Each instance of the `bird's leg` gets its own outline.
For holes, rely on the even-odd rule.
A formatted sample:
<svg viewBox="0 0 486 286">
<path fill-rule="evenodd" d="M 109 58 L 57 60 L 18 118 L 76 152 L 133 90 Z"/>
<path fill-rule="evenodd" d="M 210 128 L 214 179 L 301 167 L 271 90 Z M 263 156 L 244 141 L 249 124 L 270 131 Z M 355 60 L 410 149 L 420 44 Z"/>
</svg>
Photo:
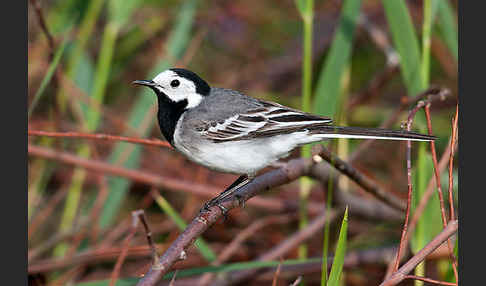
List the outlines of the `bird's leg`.
<svg viewBox="0 0 486 286">
<path fill-rule="evenodd" d="M 249 175 L 243 175 L 241 176 L 236 180 L 228 187 L 216 197 L 207 202 L 202 209 L 202 211 L 206 211 L 210 209 L 209 208 L 213 206 L 217 206 L 222 211 L 223 215 L 226 215 L 227 211 L 227 210 L 221 203 L 222 201 L 232 195 L 236 191 L 250 182 L 255 177 L 254 173 Z M 239 197 L 238 199 L 238 203 L 241 204 Z"/>
</svg>

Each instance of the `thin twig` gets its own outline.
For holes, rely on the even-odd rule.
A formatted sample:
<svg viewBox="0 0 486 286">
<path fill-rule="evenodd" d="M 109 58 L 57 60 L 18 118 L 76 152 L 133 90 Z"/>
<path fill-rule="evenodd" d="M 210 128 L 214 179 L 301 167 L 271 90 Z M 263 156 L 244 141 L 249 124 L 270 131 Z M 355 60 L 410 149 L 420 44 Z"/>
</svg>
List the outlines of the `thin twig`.
<svg viewBox="0 0 486 286">
<path fill-rule="evenodd" d="M 109 188 L 106 176 L 101 173 L 97 175 L 97 179 L 99 187 L 99 191 L 97 195 L 94 203 L 89 215 L 93 222 L 92 230 L 90 236 L 90 240 L 93 244 L 97 241 L 100 230 L 100 214 L 102 210 L 105 205 L 105 203 L 109 196 Z"/>
<path fill-rule="evenodd" d="M 142 223 L 144 227 L 148 244 L 151 250 L 152 260 L 152 264 L 157 264 L 159 261 L 159 255 L 158 255 L 156 246 L 152 238 L 152 233 L 146 220 L 146 217 L 144 212 L 140 210 L 137 214 L 139 219 Z"/>
<path fill-rule="evenodd" d="M 399 246 L 394 267 L 394 272 L 398 269 L 400 261 L 401 255 L 405 246 L 405 238 L 407 233 L 408 223 L 410 213 L 412 196 L 412 175 L 411 152 L 411 142 L 409 139 L 407 142 L 407 150 L 406 154 L 407 166 L 407 183 L 408 187 L 407 198 L 407 204 L 404 222 Z M 434 101 L 439 100 L 444 100 L 447 95 L 449 94 L 449 90 L 439 90 L 439 92 L 433 93 L 429 95 L 427 99 L 419 101 L 416 105 L 409 113 L 407 120 L 406 127 L 407 131 L 411 131 L 413 120 L 416 114 L 420 109 L 425 107 L 429 105 Z"/>
<path fill-rule="evenodd" d="M 111 123 L 118 128 L 120 132 L 126 132 L 134 136 L 141 136 L 141 133 L 135 128 L 131 126 L 115 112 L 111 110 L 108 106 L 104 105 L 98 100 L 92 97 L 87 94 L 79 87 L 75 84 L 71 78 L 66 75 L 61 71 L 59 74 L 59 79 L 63 89 L 64 89 L 69 93 L 72 100 L 79 100 L 88 105 L 92 109 L 102 115 L 102 117 L 107 119 Z M 152 109 L 148 112 L 155 112 L 155 109 Z"/>
<path fill-rule="evenodd" d="M 69 153 L 56 151 L 48 148 L 28 144 L 28 151 L 29 155 L 42 157 L 85 168 L 92 171 L 124 177 L 134 181 L 144 183 L 153 186 L 172 190 L 183 191 L 208 198 L 214 197 L 214 195 L 220 192 L 219 188 L 213 186 L 197 184 L 176 179 L 170 177 L 162 176 L 143 171 L 133 170 L 117 166 L 97 160 L 92 160 L 80 157 Z M 259 207 L 278 212 L 282 211 L 295 209 L 295 205 L 275 198 L 265 198 L 257 197 L 249 202 L 249 205 Z M 311 160 L 298 160 L 291 164 L 296 166 L 289 169 L 300 168 L 303 170 L 312 165 Z M 309 211 L 314 214 L 322 210 L 322 206 L 316 202 L 309 205 Z M 307 168 L 304 172 L 308 173 Z"/>
<path fill-rule="evenodd" d="M 141 211 L 143 214 L 143 210 L 139 210 L 137 211 L 133 211 L 132 214 L 132 222 L 129 234 L 128 234 L 123 243 L 123 248 L 121 253 L 117 260 L 117 261 L 111 275 L 110 282 L 109 286 L 114 286 L 118 278 L 121 267 L 127 255 L 130 243 L 132 239 L 136 232 L 139 221 L 139 220 L 138 216 Z"/>
<path fill-rule="evenodd" d="M 178 271 L 178 269 L 176 270 L 175 271 L 169 284 L 169 286 L 174 286 L 175 284 L 175 279 L 177 275 Z"/>
<path fill-rule="evenodd" d="M 304 228 L 298 231 L 265 253 L 259 256 L 255 261 L 269 261 L 277 259 L 284 256 L 290 251 L 308 239 L 314 236 L 316 232 L 322 229 L 326 223 L 330 223 L 337 215 L 338 211 L 330 210 L 325 210 L 317 216 Z M 241 271 L 212 283 L 212 286 L 221 286 L 238 284 L 257 274 L 260 270 L 256 269 L 251 269 L 249 270 Z"/>
<path fill-rule="evenodd" d="M 194 241 L 198 237 L 222 216 L 221 208 L 214 206 L 207 211 L 199 213 L 171 245 L 160 258 L 160 263 L 152 266 L 148 273 L 141 279 L 137 285 L 155 285 L 161 278 L 179 258 L 181 253 L 185 251 Z M 302 162 L 294 159 L 294 164 L 288 164 L 282 168 L 268 172 L 255 178 L 252 182 L 242 187 L 230 197 L 220 204 L 229 211 L 245 202 L 251 198 L 272 188 L 289 182 L 294 180 L 306 173 L 306 169 Z M 310 224 L 306 229 L 318 226 L 322 226 L 324 222 L 331 218 L 324 215 L 325 211 L 319 216 L 318 222 Z M 289 250 L 285 247 L 296 246 L 292 243 L 302 238 L 298 237 L 284 244 L 283 249 Z M 271 252 L 271 254 L 279 253 L 280 249 Z M 297 165 L 295 162 L 302 163 Z M 302 234 L 305 237 L 307 233 Z M 261 259 L 267 259 L 265 256 Z"/>
<path fill-rule="evenodd" d="M 435 142 L 431 140 L 430 144 L 432 157 L 434 168 L 434 173 L 436 181 L 437 188 L 437 192 L 439 199 L 441 215 L 443 225 L 445 228 L 447 224 L 447 220 L 445 212 L 444 202 L 441 184 L 440 175 L 437 165 L 438 165 L 437 160 L 437 156 L 435 146 Z M 432 134 L 432 129 L 430 111 L 430 104 L 428 104 L 424 107 L 425 111 L 426 119 L 429 136 L 430 135 Z"/>
<path fill-rule="evenodd" d="M 112 135 L 104 134 L 95 134 L 76 132 L 55 132 L 35 130 L 28 130 L 28 135 L 31 136 L 59 137 L 64 138 L 73 138 L 94 139 L 98 140 L 119 141 L 148 145 L 172 148 L 168 142 L 155 139 L 146 139 L 129 137 Z"/>
<path fill-rule="evenodd" d="M 355 95 L 351 95 L 348 103 L 347 104 L 347 108 L 352 109 L 359 105 L 371 100 L 374 97 L 378 96 L 381 93 L 379 92 L 383 87 L 388 82 L 396 75 L 399 70 L 398 65 L 387 65 L 384 70 L 379 73 L 371 80 L 366 88 L 362 91 Z"/>
<path fill-rule="evenodd" d="M 36 213 L 28 227 L 28 239 L 30 240 L 32 236 L 36 231 L 39 226 L 50 216 L 55 209 L 56 206 L 66 197 L 67 193 L 67 192 L 66 188 L 60 188 L 56 193 L 50 200 L 46 205 L 44 209 L 43 209 L 37 213 Z"/>
<path fill-rule="evenodd" d="M 403 278 L 406 279 L 411 279 L 418 280 L 430 283 L 441 285 L 448 285 L 450 286 L 457 285 L 457 283 L 453 283 L 449 282 L 441 281 L 436 280 L 424 277 L 417 276 L 413 275 L 407 275 Z"/>
<path fill-rule="evenodd" d="M 31 5 L 35 8 L 35 12 L 36 12 L 40 27 L 47 39 L 49 47 L 49 58 L 52 59 L 54 55 L 55 45 L 54 40 L 52 36 L 47 27 L 46 23 L 41 6 L 40 5 L 37 0 L 30 0 Z"/>
<path fill-rule="evenodd" d="M 238 250 L 243 242 L 252 236 L 259 231 L 259 230 L 272 224 L 282 224 L 288 223 L 299 216 L 295 213 L 291 214 L 270 216 L 257 220 L 241 231 L 235 237 L 221 252 L 213 263 L 210 264 L 215 265 L 219 265 L 224 262 L 230 259 L 232 254 Z M 215 275 L 214 273 L 204 273 L 198 281 L 197 285 L 201 286 L 205 286 L 210 284 Z"/>
<path fill-rule="evenodd" d="M 429 200 L 434 192 L 434 185 L 435 178 L 432 177 L 429 181 L 426 190 L 424 194 L 420 199 L 420 201 L 415 209 L 409 224 L 408 228 L 403 244 L 407 245 L 415 229 L 417 223 L 422 214 L 426 207 Z M 441 158 L 438 167 L 441 173 L 446 167 L 447 165 L 447 159 L 451 151 L 452 146 L 451 145 L 451 139 L 448 145 Z M 391 275 L 394 270 L 394 264 L 390 263 L 387 269 L 386 273 L 385 278 L 387 278 Z M 403 256 L 407 255 L 407 248 L 404 248 L 401 254 Z M 395 261 L 397 257 L 395 253 L 395 257 L 393 261 Z"/>
<path fill-rule="evenodd" d="M 358 16 L 358 25 L 363 28 L 369 35 L 372 40 L 378 48 L 382 50 L 385 55 L 387 59 L 387 66 L 399 66 L 399 56 L 397 52 L 394 48 L 389 38 L 388 37 L 388 33 L 383 28 L 376 24 L 372 22 L 366 14 L 363 13 Z"/>
<path fill-rule="evenodd" d="M 277 286 L 278 277 L 280 274 L 282 263 L 283 259 L 281 257 L 280 259 L 280 263 L 279 263 L 277 268 L 274 274 L 274 276 L 272 282 L 272 286 Z"/>
<path fill-rule="evenodd" d="M 448 191 L 449 197 L 450 219 L 453 220 L 455 219 L 454 207 L 453 190 L 453 163 L 455 152 L 454 148 L 452 148 L 449 159 L 449 186 Z M 457 132 L 458 124 L 458 105 L 456 105 L 456 112 L 455 116 L 452 120 L 452 134 L 451 145 L 454 146 L 456 145 Z"/>
<path fill-rule="evenodd" d="M 432 95 L 438 95 L 432 98 L 432 100 L 444 100 L 451 95 L 450 90 L 443 88 L 436 87 L 432 87 L 412 98 L 408 97 L 402 97 L 401 103 L 399 107 L 393 112 L 391 116 L 380 125 L 379 128 L 390 128 L 398 119 L 401 113 L 411 106 L 415 104 L 421 100 Z M 350 155 L 349 160 L 350 163 L 356 161 L 356 159 L 360 157 L 360 155 L 365 153 L 364 151 L 369 149 L 372 144 L 378 140 L 373 139 L 365 141 L 359 145 L 354 152 Z"/>
<path fill-rule="evenodd" d="M 59 270 L 77 265 L 88 265 L 103 262 L 114 262 L 121 254 L 123 247 L 115 247 L 109 246 L 105 243 L 99 246 L 94 249 L 87 250 L 77 253 L 72 257 L 68 259 L 64 258 L 45 259 L 34 261 L 36 262 L 28 265 L 28 272 L 29 274 Z M 140 258 L 145 258 L 151 255 L 152 251 L 148 245 L 141 245 L 139 246 L 132 246 L 128 248 L 127 257 Z M 159 244 L 156 246 L 160 249 L 166 249 L 167 245 L 165 244 Z"/>
<path fill-rule="evenodd" d="M 68 282 L 75 280 L 76 276 L 82 274 L 84 270 L 84 266 L 83 265 L 79 265 L 70 269 L 52 281 L 49 282 L 49 285 L 67 285 L 71 284 Z"/>
<path fill-rule="evenodd" d="M 388 246 L 389 247 L 382 247 L 349 252 L 345 254 L 343 267 L 347 269 L 354 269 L 358 266 L 366 264 L 381 264 L 390 260 L 391 256 L 396 252 L 396 246 L 392 247 Z M 310 262 L 294 265 L 282 265 L 281 270 L 282 277 L 288 277 L 303 276 L 307 274 L 318 273 L 322 272 L 322 256 L 317 257 L 309 257 Z M 265 272 L 258 276 L 258 279 L 272 280 L 276 267 L 272 267 L 265 270 Z M 328 257 L 328 267 L 331 269 L 334 256 Z M 234 273 L 241 272 L 239 271 L 235 271 Z"/>
<path fill-rule="evenodd" d="M 349 164 L 332 153 L 327 149 L 321 145 L 315 145 L 314 149 L 321 157 L 338 170 L 352 180 L 366 191 L 370 193 L 388 205 L 396 209 L 404 211 L 405 207 L 403 203 L 400 199 L 388 192 L 382 189 L 374 182 Z"/>
<path fill-rule="evenodd" d="M 56 233 L 52 235 L 45 241 L 40 244 L 34 248 L 28 251 L 28 262 L 30 263 L 36 259 L 40 255 L 44 253 L 44 252 L 58 244 L 59 242 L 70 238 L 76 235 L 79 235 L 79 232 L 88 232 L 88 230 L 84 228 L 88 224 L 88 220 L 82 220 L 80 223 L 68 231 Z"/>
<path fill-rule="evenodd" d="M 430 143 L 435 175 L 437 187 L 437 192 L 439 199 L 441 215 L 442 220 L 444 229 L 447 225 L 447 221 L 443 196 L 440 177 L 440 173 L 438 169 L 437 158 L 435 147 L 435 142 L 431 141 Z M 458 281 L 457 262 L 456 258 L 453 252 L 452 242 L 448 238 L 447 243 L 450 257 L 456 281 Z M 432 134 L 432 129 L 430 111 L 430 103 L 425 106 L 425 112 L 428 130 L 429 134 Z"/>
<path fill-rule="evenodd" d="M 407 274 L 411 271 L 421 262 L 432 252 L 436 249 L 450 237 L 457 232 L 458 226 L 458 221 L 454 220 L 449 223 L 446 228 L 433 239 L 413 257 L 392 275 L 386 280 L 379 285 L 382 286 L 388 286 L 395 285 L 405 279 Z"/>
<path fill-rule="evenodd" d="M 291 284 L 291 286 L 295 286 L 299 285 L 302 279 L 302 276 L 298 276 L 296 280 Z"/>
</svg>

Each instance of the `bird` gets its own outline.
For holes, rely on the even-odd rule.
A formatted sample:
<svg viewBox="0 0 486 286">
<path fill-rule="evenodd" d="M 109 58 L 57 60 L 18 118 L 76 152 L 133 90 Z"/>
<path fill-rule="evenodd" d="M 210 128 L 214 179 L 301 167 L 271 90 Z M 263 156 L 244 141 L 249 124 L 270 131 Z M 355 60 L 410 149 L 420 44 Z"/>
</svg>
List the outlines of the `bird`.
<svg viewBox="0 0 486 286">
<path fill-rule="evenodd" d="M 158 106 L 157 117 L 161 133 L 173 148 L 191 160 L 212 170 L 240 175 L 237 180 L 216 197 L 206 203 L 202 209 L 207 210 L 213 206 L 218 206 L 225 215 L 226 209 L 220 204 L 237 190 L 252 181 L 256 176 L 257 172 L 268 166 L 278 165 L 280 159 L 286 157 L 297 147 L 334 138 L 378 139 L 424 141 L 433 141 L 436 137 L 410 131 L 341 126 L 334 126 L 331 118 L 300 111 L 277 103 L 254 98 L 232 89 L 212 87 L 196 73 L 182 68 L 170 68 L 158 74 L 151 80 L 134 80 L 133 84 L 148 87 L 153 90 L 157 98 Z"/>
</svg>

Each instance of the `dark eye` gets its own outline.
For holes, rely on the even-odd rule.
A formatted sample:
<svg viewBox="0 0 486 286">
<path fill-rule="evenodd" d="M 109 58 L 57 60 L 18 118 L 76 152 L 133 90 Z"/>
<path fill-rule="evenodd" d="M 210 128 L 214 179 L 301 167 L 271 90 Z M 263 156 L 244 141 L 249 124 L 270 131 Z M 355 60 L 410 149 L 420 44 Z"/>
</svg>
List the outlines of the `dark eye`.
<svg viewBox="0 0 486 286">
<path fill-rule="evenodd" d="M 177 80 L 172 80 L 170 84 L 172 88 L 173 87 L 174 88 L 179 86 L 180 84 L 179 80 L 175 79 Z"/>
</svg>

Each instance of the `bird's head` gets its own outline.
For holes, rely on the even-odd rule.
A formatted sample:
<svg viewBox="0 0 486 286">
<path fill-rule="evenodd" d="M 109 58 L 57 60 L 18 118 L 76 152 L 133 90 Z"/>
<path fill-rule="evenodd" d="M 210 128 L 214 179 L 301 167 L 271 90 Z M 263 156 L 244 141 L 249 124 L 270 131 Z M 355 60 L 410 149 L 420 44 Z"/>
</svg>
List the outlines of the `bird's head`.
<svg viewBox="0 0 486 286">
<path fill-rule="evenodd" d="M 151 88 L 159 98 L 163 97 L 174 103 L 188 102 L 185 107 L 187 109 L 195 107 L 202 101 L 203 97 L 209 95 L 210 91 L 210 86 L 194 72 L 185 69 L 173 68 L 160 73 L 152 80 L 137 80 L 132 83 L 135 84 L 146 86 Z"/>
</svg>

